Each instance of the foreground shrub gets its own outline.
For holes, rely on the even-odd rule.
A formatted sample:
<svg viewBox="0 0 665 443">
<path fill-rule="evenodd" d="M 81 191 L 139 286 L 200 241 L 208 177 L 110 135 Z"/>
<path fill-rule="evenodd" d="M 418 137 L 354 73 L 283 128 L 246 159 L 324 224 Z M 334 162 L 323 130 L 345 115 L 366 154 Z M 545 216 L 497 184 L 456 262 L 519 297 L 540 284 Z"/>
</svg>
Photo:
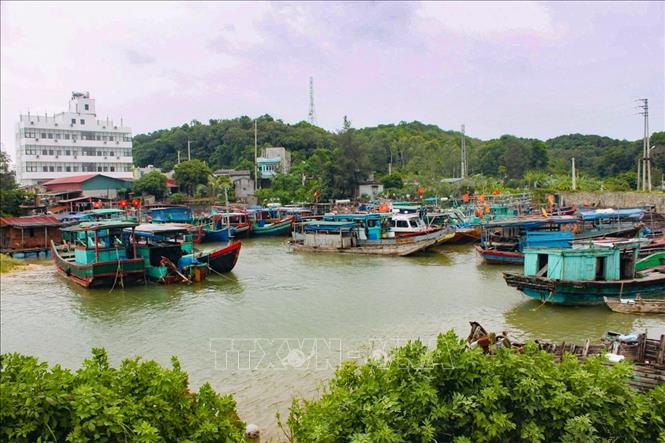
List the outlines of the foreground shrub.
<svg viewBox="0 0 665 443">
<path fill-rule="evenodd" d="M 665 385 L 641 395 L 627 384 L 632 372 L 628 362 L 607 367 L 599 356 L 580 363 L 574 356 L 566 356 L 560 364 L 554 363 L 553 356 L 528 345 L 523 353 L 501 348 L 496 355 L 485 355 L 478 349 L 464 351 L 464 343 L 452 333 L 439 336 L 436 348 L 431 350 L 418 341 L 392 351 L 389 361 L 372 361 L 363 365 L 348 361 L 341 366 L 320 399 L 312 401 L 295 400 L 285 427 L 290 439 L 299 442 L 459 442 L 526 441 L 536 442 L 665 441 Z"/>
<path fill-rule="evenodd" d="M 118 369 L 109 366 L 107 354 L 103 349 L 94 349 L 92 358 L 84 361 L 83 366 L 74 373 L 57 365 L 49 369 L 48 365 L 33 357 L 16 354 L 0 355 L 0 436 L 2 441 L 58 441 L 62 442 L 115 441 L 156 442 L 161 441 L 228 442 L 242 441 L 244 426 L 235 412 L 235 403 L 231 396 L 220 396 L 207 383 L 196 393 L 189 392 L 187 374 L 183 372 L 177 359 L 172 359 L 173 370 L 164 368 L 154 361 L 143 361 L 137 358 L 124 360 Z"/>
</svg>

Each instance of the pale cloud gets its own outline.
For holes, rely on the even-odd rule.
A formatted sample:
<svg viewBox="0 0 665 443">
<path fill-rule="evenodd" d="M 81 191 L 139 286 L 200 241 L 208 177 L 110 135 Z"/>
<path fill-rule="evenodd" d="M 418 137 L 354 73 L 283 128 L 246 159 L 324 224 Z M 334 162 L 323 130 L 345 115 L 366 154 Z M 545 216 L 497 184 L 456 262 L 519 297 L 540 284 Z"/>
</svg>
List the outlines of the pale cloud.
<svg viewBox="0 0 665 443">
<path fill-rule="evenodd" d="M 431 33 L 444 32 L 452 32 L 489 38 L 508 32 L 526 32 L 544 36 L 550 36 L 555 34 L 555 28 L 547 5 L 539 2 L 518 1 L 510 2 L 486 1 L 472 1 L 466 2 L 453 1 L 449 2 L 422 2 L 418 11 L 418 16 L 421 21 L 420 25 L 424 31 Z"/>
</svg>

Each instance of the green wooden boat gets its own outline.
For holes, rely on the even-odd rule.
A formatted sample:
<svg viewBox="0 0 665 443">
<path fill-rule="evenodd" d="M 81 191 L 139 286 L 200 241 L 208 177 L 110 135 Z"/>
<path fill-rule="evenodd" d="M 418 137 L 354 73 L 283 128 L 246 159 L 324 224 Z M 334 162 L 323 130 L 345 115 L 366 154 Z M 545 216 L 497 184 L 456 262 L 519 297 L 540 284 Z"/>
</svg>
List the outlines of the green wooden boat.
<svg viewBox="0 0 665 443">
<path fill-rule="evenodd" d="M 648 269 L 654 268 L 665 265 L 665 252 L 659 252 L 650 255 L 638 261 L 635 265 L 635 270 L 638 272 L 644 271 Z"/>
<path fill-rule="evenodd" d="M 288 235 L 291 230 L 293 223 L 293 217 L 289 217 L 275 222 L 269 223 L 263 223 L 262 224 L 263 220 L 259 220 L 258 222 L 253 222 L 252 226 L 251 235 L 260 236 L 271 236 Z"/>
<path fill-rule="evenodd" d="M 635 299 L 638 295 L 645 298 L 665 295 L 665 265 L 648 266 L 642 265 L 642 271 L 638 271 L 636 265 L 640 244 L 639 240 L 630 240 L 607 245 L 589 244 L 568 248 L 525 249 L 524 273 L 504 273 L 504 278 L 507 284 L 519 290 L 529 297 L 548 303 L 570 305 L 596 305 L 605 303 L 604 298 L 613 299 Z M 646 263 L 653 264 L 657 262 L 655 258 Z"/>
<path fill-rule="evenodd" d="M 123 230 L 128 228 L 131 232 L 138 223 L 118 221 L 109 221 L 105 222 L 91 222 L 63 228 L 64 238 L 68 238 L 72 241 L 57 246 L 51 241 L 51 245 L 56 269 L 70 280 L 84 287 L 104 287 L 123 286 L 143 281 L 145 277 L 145 264 L 144 259 L 136 256 L 136 243 L 123 243 Z"/>
</svg>

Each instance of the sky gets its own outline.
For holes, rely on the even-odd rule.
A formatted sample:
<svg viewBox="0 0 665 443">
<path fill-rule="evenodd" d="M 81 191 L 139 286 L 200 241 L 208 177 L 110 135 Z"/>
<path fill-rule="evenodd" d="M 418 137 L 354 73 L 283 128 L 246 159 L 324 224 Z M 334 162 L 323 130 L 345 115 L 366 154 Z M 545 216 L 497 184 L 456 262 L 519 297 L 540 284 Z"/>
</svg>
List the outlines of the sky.
<svg viewBox="0 0 665 443">
<path fill-rule="evenodd" d="M 98 118 L 121 119 L 137 134 L 180 125 L 192 121 L 269 114 L 290 124 L 307 119 L 309 107 L 309 77 L 313 77 L 317 124 L 329 130 L 339 129 L 346 114 L 355 128 L 415 120 L 457 130 L 464 122 L 468 135 L 488 140 L 506 134 L 545 139 L 568 133 L 600 134 L 618 138 L 639 139 L 644 128 L 635 98 L 649 98 L 651 131 L 664 130 L 665 74 L 665 2 L 300 2 L 182 2 L 4 2 L 0 3 L 0 140 L 11 155 L 14 151 L 14 133 L 19 114 L 64 112 L 72 91 L 89 91 L 97 101 Z"/>
</svg>

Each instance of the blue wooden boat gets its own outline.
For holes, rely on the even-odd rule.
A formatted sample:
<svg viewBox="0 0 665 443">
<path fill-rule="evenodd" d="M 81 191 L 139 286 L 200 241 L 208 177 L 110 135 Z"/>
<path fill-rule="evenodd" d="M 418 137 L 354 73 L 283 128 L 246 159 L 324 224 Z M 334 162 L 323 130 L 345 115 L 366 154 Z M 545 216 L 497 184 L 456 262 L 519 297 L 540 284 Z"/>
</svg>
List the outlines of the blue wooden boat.
<svg viewBox="0 0 665 443">
<path fill-rule="evenodd" d="M 570 248 L 546 248 L 525 250 L 524 270 L 522 274 L 516 273 L 504 273 L 504 279 L 509 286 L 514 287 L 529 297 L 548 303 L 570 305 L 596 305 L 604 303 L 604 296 L 608 299 L 635 299 L 638 295 L 645 298 L 665 295 L 665 265 L 657 265 L 641 272 L 635 271 L 641 239 L 620 241 L 610 245 L 599 245 L 592 242 Z"/>
<path fill-rule="evenodd" d="M 179 223 L 192 224 L 194 220 L 193 219 L 192 210 L 185 206 L 166 206 L 162 207 L 157 207 L 149 208 L 149 222 L 158 224 L 161 223 Z"/>
<path fill-rule="evenodd" d="M 551 217 L 523 217 L 490 222 L 481 224 L 481 233 L 480 244 L 476 246 L 476 250 L 485 262 L 493 264 L 522 264 L 524 260 L 524 249 L 534 247 L 569 247 L 574 238 L 574 226 L 578 221 L 576 217 L 568 216 L 555 216 Z"/>
</svg>

